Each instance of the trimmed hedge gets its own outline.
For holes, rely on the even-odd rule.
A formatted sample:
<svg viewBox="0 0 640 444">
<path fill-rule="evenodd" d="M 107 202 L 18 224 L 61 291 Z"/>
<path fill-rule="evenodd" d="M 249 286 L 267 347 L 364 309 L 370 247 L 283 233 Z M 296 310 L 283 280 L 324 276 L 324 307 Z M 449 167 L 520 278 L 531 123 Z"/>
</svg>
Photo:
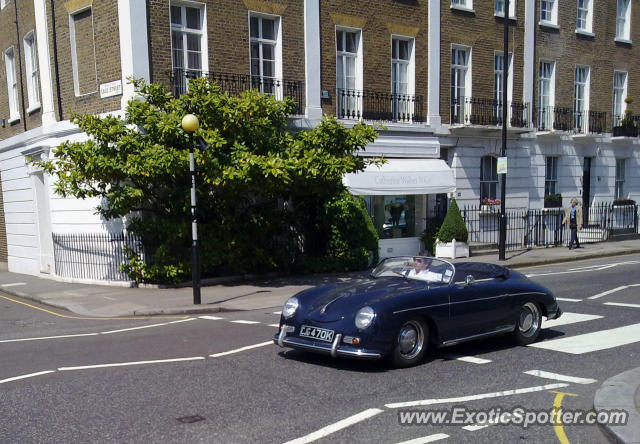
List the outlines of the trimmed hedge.
<svg viewBox="0 0 640 444">
<path fill-rule="evenodd" d="M 459 208 L 455 199 L 452 199 L 451 203 L 447 211 L 447 213 L 437 236 L 441 243 L 446 243 L 450 242 L 454 239 L 461 242 L 467 242 L 468 238 L 468 231 L 465 223 L 461 215 Z"/>
</svg>

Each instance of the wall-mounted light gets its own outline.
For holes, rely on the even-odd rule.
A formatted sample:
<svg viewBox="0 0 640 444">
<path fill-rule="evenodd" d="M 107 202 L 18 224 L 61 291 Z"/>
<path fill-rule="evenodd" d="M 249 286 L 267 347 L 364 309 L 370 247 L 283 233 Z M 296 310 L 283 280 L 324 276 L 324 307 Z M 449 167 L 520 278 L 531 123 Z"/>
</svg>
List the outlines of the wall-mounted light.
<svg viewBox="0 0 640 444">
<path fill-rule="evenodd" d="M 321 94 L 321 98 L 324 99 L 331 99 L 329 90 L 322 90 Z"/>
<path fill-rule="evenodd" d="M 4 119 L 0 119 L 0 123 L 2 128 L 5 128 L 6 124 L 6 120 Z"/>
</svg>

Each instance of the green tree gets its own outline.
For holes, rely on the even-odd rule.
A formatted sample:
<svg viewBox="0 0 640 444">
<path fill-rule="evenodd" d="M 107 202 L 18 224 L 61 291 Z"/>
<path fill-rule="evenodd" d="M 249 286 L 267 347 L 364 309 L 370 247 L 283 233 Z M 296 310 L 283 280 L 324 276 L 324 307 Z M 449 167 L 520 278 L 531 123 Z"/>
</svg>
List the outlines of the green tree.
<svg viewBox="0 0 640 444">
<path fill-rule="evenodd" d="M 446 243 L 450 242 L 454 239 L 461 242 L 467 242 L 468 238 L 468 231 L 465 223 L 461 215 L 459 208 L 455 199 L 452 199 L 441 227 L 438 232 L 438 238 L 441 242 Z"/>
<path fill-rule="evenodd" d="M 176 98 L 162 85 L 133 80 L 139 100 L 130 100 L 124 118 L 74 114 L 71 120 L 90 136 L 86 142 L 65 142 L 55 149 L 53 159 L 39 164 L 56 177 L 55 189 L 58 194 L 80 198 L 101 197 L 103 202 L 96 211 L 106 219 L 127 216 L 128 228 L 144 240 L 147 264 L 132 258 L 128 268 L 131 274 L 144 281 L 181 281 L 190 273 L 190 239 L 188 137 L 181 128 L 181 118 L 188 113 L 196 114 L 201 126 L 194 136 L 201 136 L 210 147 L 207 151 L 197 151 L 195 157 L 198 174 L 198 213 L 203 275 L 287 269 L 302 254 L 322 255 L 328 253 L 330 229 L 322 224 L 325 204 L 338 196 L 344 189 L 341 180 L 343 173 L 362 171 L 370 161 L 356 154 L 377 137 L 377 128 L 359 123 L 349 130 L 334 118 L 326 117 L 313 129 L 293 134 L 288 126 L 288 115 L 295 109 L 292 100 L 281 101 L 253 90 L 234 97 L 221 92 L 219 86 L 205 78 L 190 81 L 188 93 Z"/>
</svg>

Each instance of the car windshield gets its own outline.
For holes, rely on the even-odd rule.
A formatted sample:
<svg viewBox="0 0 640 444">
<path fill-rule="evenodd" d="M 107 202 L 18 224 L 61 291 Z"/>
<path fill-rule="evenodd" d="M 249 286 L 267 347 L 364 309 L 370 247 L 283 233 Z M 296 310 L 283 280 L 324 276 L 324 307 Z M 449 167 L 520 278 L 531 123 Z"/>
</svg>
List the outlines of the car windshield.
<svg viewBox="0 0 640 444">
<path fill-rule="evenodd" d="M 379 264 L 372 272 L 372 276 L 375 278 L 387 276 L 400 276 L 409 279 L 424 281 L 429 283 L 444 284 L 448 284 L 454 275 L 454 266 L 450 263 L 433 257 L 417 256 L 405 256 L 403 257 L 395 257 L 386 259 Z"/>
</svg>

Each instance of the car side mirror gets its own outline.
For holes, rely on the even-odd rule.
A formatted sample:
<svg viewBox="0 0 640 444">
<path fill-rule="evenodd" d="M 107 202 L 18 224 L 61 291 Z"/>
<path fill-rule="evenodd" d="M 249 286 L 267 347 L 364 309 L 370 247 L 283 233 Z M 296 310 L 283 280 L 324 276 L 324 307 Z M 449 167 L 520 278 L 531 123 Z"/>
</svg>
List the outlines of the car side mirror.
<svg viewBox="0 0 640 444">
<path fill-rule="evenodd" d="M 474 277 L 471 275 L 467 275 L 465 279 L 465 285 L 468 286 L 474 283 L 475 281 Z"/>
</svg>

